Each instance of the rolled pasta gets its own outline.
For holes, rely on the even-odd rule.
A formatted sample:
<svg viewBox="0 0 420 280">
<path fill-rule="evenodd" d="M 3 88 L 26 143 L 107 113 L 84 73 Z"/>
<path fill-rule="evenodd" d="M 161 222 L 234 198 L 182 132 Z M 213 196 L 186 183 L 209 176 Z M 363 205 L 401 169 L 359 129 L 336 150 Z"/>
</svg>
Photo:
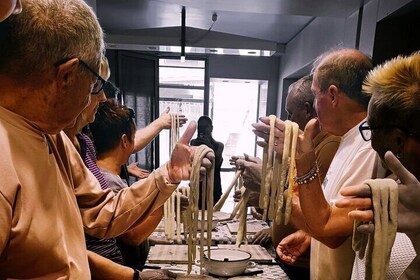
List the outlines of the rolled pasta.
<svg viewBox="0 0 420 280">
<path fill-rule="evenodd" d="M 193 260 L 194 262 L 196 258 L 197 232 L 198 230 L 198 203 L 200 180 L 200 168 L 202 160 L 208 152 L 212 151 L 209 147 L 202 145 L 196 148 L 194 159 L 193 158 L 192 170 L 190 178 L 190 182 L 189 205 L 187 209 L 187 225 L 188 237 L 187 241 L 188 247 L 188 265 L 187 274 L 191 273 Z M 213 160 L 211 169 L 207 170 L 207 174 L 205 179 L 203 182 L 203 194 L 204 198 L 203 203 L 204 204 L 206 193 L 209 197 L 213 197 L 213 187 L 212 187 L 214 180 L 214 160 Z M 203 263 L 203 255 L 202 251 L 204 234 L 204 213 L 202 212 L 200 254 L 200 263 Z M 207 209 L 213 210 L 212 199 L 208 199 Z M 211 226 L 208 231 L 208 239 L 211 243 Z M 207 213 L 207 219 L 212 219 L 212 212 Z M 208 251 L 208 256 L 210 259 L 210 251 Z M 207 188 L 210 188 L 209 192 L 206 192 Z"/>
<path fill-rule="evenodd" d="M 370 280 L 375 280 L 386 279 L 389 266 L 389 261 L 393 244 L 395 240 L 397 229 L 398 201 L 398 185 L 393 179 L 376 179 L 374 180 L 367 180 L 363 183 L 366 184 L 371 188 L 374 214 L 375 228 L 373 234 L 369 234 L 367 238 L 355 228 L 353 234 L 353 249 L 359 252 L 359 257 L 366 255 L 365 279 Z M 355 223 L 356 227 L 359 224 Z"/>
</svg>

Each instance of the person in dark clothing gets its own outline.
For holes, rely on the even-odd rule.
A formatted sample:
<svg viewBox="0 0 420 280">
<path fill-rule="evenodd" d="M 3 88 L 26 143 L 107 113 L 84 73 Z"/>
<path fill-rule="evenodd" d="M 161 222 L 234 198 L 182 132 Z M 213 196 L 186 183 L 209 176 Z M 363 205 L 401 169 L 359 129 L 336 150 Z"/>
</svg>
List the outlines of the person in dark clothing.
<svg viewBox="0 0 420 280">
<path fill-rule="evenodd" d="M 215 203 L 219 200 L 222 194 L 221 179 L 220 173 L 223 160 L 222 154 L 224 149 L 224 144 L 215 140 L 212 136 L 213 127 L 211 119 L 207 116 L 201 116 L 198 121 L 198 136 L 190 142 L 192 146 L 199 146 L 203 144 L 207 146 L 213 150 L 215 154 L 215 161 L 214 184 L 214 195 L 213 193 L 214 203 Z M 199 204 L 200 209 L 201 207 L 201 189 L 200 187 Z"/>
</svg>

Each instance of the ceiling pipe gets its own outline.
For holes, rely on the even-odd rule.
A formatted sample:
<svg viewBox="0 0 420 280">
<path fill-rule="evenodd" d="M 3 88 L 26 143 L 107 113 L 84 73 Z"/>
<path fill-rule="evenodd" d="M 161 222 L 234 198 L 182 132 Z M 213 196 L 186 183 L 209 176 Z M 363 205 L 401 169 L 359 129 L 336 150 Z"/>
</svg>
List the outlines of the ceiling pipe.
<svg viewBox="0 0 420 280">
<path fill-rule="evenodd" d="M 181 62 L 184 62 L 185 60 L 185 54 L 186 34 L 186 15 L 185 6 L 182 6 L 181 21 Z"/>
</svg>

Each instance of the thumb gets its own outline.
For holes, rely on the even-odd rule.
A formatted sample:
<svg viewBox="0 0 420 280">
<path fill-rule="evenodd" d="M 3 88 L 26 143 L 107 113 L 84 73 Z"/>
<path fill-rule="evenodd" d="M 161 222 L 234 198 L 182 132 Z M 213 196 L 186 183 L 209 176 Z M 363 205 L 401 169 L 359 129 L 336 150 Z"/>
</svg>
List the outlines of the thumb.
<svg viewBox="0 0 420 280">
<path fill-rule="evenodd" d="M 401 163 L 398 159 L 391 151 L 387 151 L 384 156 L 386 164 L 391 171 L 400 179 L 401 183 L 405 184 L 406 185 L 412 183 L 417 183 L 417 181 L 416 177 L 407 170 Z"/>
<path fill-rule="evenodd" d="M 299 135 L 300 142 L 300 148 L 302 152 L 307 152 L 313 150 L 313 139 L 319 134 L 320 130 L 319 122 L 317 118 L 314 118 L 309 121 L 305 127 L 303 134 Z"/>
<path fill-rule="evenodd" d="M 304 134 L 305 138 L 308 137 L 312 140 L 319 134 L 320 130 L 320 126 L 319 122 L 317 118 L 312 118 L 307 124 L 304 129 Z"/>
<path fill-rule="evenodd" d="M 167 107 L 164 111 L 163 113 L 169 113 L 170 109 L 170 107 Z"/>
<path fill-rule="evenodd" d="M 195 121 L 191 121 L 183 134 L 179 140 L 178 143 L 182 144 L 187 145 L 189 144 L 191 139 L 195 132 L 196 128 L 196 123 Z"/>
</svg>

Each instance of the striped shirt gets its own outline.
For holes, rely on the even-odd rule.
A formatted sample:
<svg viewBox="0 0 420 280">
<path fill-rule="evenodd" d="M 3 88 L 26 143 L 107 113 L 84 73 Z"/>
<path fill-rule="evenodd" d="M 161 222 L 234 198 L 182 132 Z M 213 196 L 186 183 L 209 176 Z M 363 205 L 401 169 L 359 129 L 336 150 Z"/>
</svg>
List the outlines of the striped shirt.
<svg viewBox="0 0 420 280">
<path fill-rule="evenodd" d="M 101 172 L 99 168 L 96 163 L 96 150 L 94 145 L 92 141 L 86 134 L 81 133 L 76 135 L 80 145 L 81 151 L 81 156 L 86 166 L 98 180 L 102 189 L 106 189 L 109 188 L 109 184 Z M 98 254 L 115 262 L 123 265 L 123 259 L 120 251 L 117 245 L 115 238 L 103 239 L 96 238 L 85 234 L 86 243 L 87 249 Z"/>
</svg>

